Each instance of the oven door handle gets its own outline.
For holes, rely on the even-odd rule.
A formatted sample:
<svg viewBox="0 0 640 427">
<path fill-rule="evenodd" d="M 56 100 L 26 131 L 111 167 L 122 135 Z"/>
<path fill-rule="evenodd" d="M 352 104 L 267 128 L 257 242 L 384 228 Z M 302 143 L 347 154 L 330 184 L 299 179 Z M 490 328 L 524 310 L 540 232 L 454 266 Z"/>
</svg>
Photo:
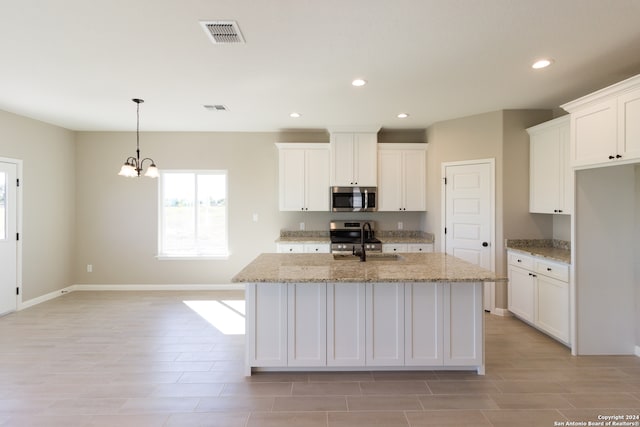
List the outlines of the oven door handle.
<svg viewBox="0 0 640 427">
<path fill-rule="evenodd" d="M 365 188 L 364 193 L 364 209 L 366 210 L 368 207 L 368 192 Z"/>
</svg>

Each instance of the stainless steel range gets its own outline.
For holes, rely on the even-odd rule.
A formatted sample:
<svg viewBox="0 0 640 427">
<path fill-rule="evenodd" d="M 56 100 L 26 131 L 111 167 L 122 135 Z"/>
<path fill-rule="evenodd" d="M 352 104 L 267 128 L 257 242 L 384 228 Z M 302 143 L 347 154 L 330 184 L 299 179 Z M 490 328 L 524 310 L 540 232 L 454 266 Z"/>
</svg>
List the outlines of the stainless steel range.
<svg viewBox="0 0 640 427">
<path fill-rule="evenodd" d="M 382 245 L 381 241 L 375 238 L 375 221 L 356 220 L 338 221 L 335 220 L 330 222 L 330 231 L 331 253 L 344 253 L 353 254 L 361 251 L 362 237 L 364 232 L 364 238 L 365 250 L 368 252 L 382 252 Z M 371 228 L 365 227 L 366 223 L 370 224 Z"/>
</svg>

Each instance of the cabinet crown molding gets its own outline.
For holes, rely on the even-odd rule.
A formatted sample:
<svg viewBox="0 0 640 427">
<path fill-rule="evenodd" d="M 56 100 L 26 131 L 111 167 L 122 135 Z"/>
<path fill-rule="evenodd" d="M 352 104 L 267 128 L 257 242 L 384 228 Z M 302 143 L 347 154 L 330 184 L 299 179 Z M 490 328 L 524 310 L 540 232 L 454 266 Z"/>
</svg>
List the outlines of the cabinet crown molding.
<svg viewBox="0 0 640 427">
<path fill-rule="evenodd" d="M 333 127 L 328 129 L 330 134 L 335 133 L 376 133 L 376 134 L 380 131 L 381 127 L 367 126 L 358 126 L 354 127 L 350 126 L 339 126 L 337 127 Z"/>
<path fill-rule="evenodd" d="M 295 149 L 305 148 L 312 149 L 325 149 L 329 150 L 330 146 L 329 142 L 325 143 L 303 143 L 289 142 L 285 143 L 279 142 L 274 143 L 278 149 L 288 149 L 286 148 Z"/>
<path fill-rule="evenodd" d="M 637 75 L 594 92 L 559 106 L 570 113 L 585 107 L 599 102 L 605 99 L 619 95 L 627 91 L 640 87 L 640 74 Z"/>
<path fill-rule="evenodd" d="M 419 150 L 426 151 L 428 148 L 428 143 L 377 143 L 378 150 Z"/>
<path fill-rule="evenodd" d="M 549 129 L 562 126 L 567 125 L 570 119 L 570 115 L 569 114 L 535 125 L 526 129 L 526 130 L 530 135 Z"/>
</svg>

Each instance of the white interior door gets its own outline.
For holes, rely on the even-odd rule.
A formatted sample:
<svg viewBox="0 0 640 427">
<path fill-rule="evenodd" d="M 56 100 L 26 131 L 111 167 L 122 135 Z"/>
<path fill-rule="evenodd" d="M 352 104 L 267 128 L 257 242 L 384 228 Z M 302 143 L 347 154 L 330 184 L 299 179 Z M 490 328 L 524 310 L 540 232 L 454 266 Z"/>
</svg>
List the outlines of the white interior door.
<svg viewBox="0 0 640 427">
<path fill-rule="evenodd" d="M 491 159 L 472 162 L 460 162 L 443 164 L 444 186 L 443 192 L 444 198 L 444 234 L 445 252 L 489 270 L 495 271 L 495 251 L 493 246 L 495 213 L 494 198 L 494 163 Z M 487 311 L 494 308 L 493 285 L 487 285 L 484 291 L 484 306 Z"/>
<path fill-rule="evenodd" d="M 17 298 L 16 294 L 17 282 L 17 255 L 18 251 L 17 242 L 17 165 L 13 163 L 9 163 L 0 161 L 0 315 L 16 310 L 17 306 Z"/>
</svg>

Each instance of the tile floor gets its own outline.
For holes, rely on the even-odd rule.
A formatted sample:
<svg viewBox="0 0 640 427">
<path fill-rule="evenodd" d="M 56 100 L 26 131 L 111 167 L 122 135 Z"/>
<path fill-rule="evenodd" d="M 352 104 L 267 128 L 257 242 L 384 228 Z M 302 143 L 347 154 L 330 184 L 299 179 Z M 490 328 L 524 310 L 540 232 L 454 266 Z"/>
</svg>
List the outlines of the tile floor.
<svg viewBox="0 0 640 427">
<path fill-rule="evenodd" d="M 234 320 L 241 318 L 242 292 L 75 292 L 19 312 L 0 317 L 0 426 L 137 426 L 311 427 L 404 426 L 549 426 L 571 425 L 566 421 L 594 422 L 602 415 L 640 415 L 640 358 L 632 356 L 604 357 L 572 357 L 567 348 L 512 318 L 486 316 L 486 377 L 467 372 L 434 372 L 263 373 L 247 378 L 243 376 L 244 336 L 233 332 Z M 212 305 L 206 320 L 190 307 Z"/>
</svg>

